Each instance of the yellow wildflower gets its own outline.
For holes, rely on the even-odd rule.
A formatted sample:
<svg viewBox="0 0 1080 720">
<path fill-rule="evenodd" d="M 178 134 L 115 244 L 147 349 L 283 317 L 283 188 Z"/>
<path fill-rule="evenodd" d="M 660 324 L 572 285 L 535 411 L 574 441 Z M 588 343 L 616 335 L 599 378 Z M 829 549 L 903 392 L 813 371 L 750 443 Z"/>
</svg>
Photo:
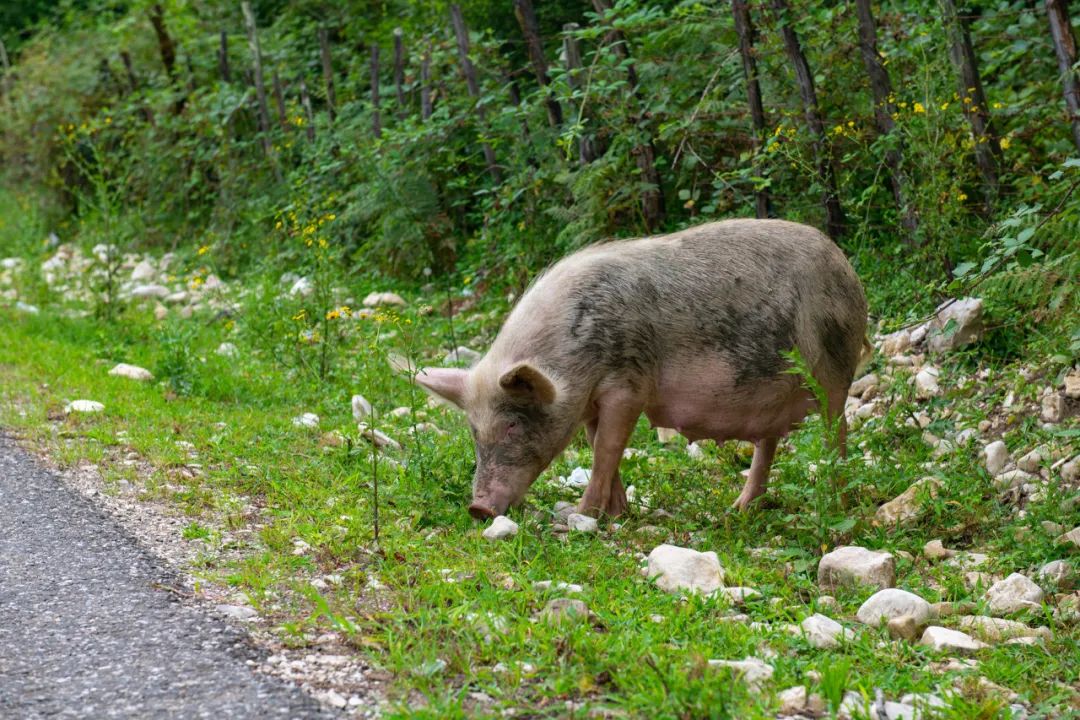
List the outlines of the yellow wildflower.
<svg viewBox="0 0 1080 720">
<path fill-rule="evenodd" d="M 302 309 L 297 314 L 292 317 L 292 319 L 297 321 L 302 319 L 305 318 L 306 314 L 306 310 Z"/>
<path fill-rule="evenodd" d="M 1011 139 L 1007 137 L 1003 137 L 1000 141 L 1000 146 L 1002 150 L 1008 150 L 1011 145 Z"/>
<path fill-rule="evenodd" d="M 957 196 L 958 201 L 963 202 L 967 200 L 968 199 L 968 195 L 962 191 L 958 191 Z"/>
<path fill-rule="evenodd" d="M 205 254 L 209 251 L 210 247 L 205 245 L 200 247 L 197 251 L 197 255 L 201 256 Z"/>
<path fill-rule="evenodd" d="M 924 105 L 920 102 L 914 102 L 912 108 L 914 113 L 919 114 L 925 114 L 925 109 Z"/>
<path fill-rule="evenodd" d="M 944 111 L 947 110 L 950 104 L 947 100 L 946 102 L 943 102 L 940 106 L 940 110 Z"/>
</svg>

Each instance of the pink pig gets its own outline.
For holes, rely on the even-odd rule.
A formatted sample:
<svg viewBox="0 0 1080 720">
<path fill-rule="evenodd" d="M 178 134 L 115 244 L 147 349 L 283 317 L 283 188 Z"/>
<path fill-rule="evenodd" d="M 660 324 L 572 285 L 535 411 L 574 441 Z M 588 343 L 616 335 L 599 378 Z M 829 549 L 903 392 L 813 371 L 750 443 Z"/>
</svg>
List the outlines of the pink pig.
<svg viewBox="0 0 1080 720">
<path fill-rule="evenodd" d="M 422 386 L 465 410 L 475 443 L 477 461 L 470 512 L 476 518 L 494 517 L 522 500 L 528 488 L 584 425 L 594 456 L 592 474 L 578 510 L 618 516 L 627 506 L 618 463 L 642 412 L 656 426 L 675 428 L 688 439 L 747 440 L 756 445 L 749 476 L 734 506 L 742 509 L 763 493 L 778 441 L 816 405 L 813 398 L 789 372 L 783 353 L 796 348 L 826 393 L 828 413 L 840 418 L 843 445 L 843 406 L 866 343 L 867 304 L 860 282 L 841 251 L 829 238 L 811 227 L 778 220 L 729 220 L 700 226 L 669 235 L 595 245 L 567 257 L 539 276 L 513 309 L 487 354 L 471 369 L 424 369 L 415 378 Z"/>
</svg>

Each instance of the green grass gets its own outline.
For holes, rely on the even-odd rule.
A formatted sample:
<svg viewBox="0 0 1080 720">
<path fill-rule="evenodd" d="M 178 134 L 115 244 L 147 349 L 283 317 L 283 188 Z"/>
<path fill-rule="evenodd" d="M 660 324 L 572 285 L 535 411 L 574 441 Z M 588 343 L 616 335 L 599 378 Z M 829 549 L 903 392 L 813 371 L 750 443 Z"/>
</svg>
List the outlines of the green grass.
<svg viewBox="0 0 1080 720">
<path fill-rule="evenodd" d="M 951 379 L 976 372 L 979 349 L 953 354 L 942 366 L 947 395 L 922 404 L 913 399 L 902 369 L 887 389 L 887 413 L 851 433 L 851 460 L 832 462 L 817 418 L 795 433 L 777 459 L 766 503 L 746 515 L 729 511 L 750 461 L 746 446 L 706 444 L 706 460 L 689 459 L 682 439 L 663 447 L 643 420 L 630 444 L 645 454 L 623 461 L 623 476 L 642 502 L 597 536 L 553 533 L 551 505 L 575 496 L 550 481 L 591 460 L 582 436 L 533 487 L 525 506 L 510 512 L 522 530 L 508 543 L 487 543 L 466 513 L 474 454 L 463 420 L 392 372 L 386 358 L 399 353 L 433 364 L 454 341 L 483 349 L 506 309 L 494 292 L 449 324 L 416 302 L 399 314 L 334 321 L 328 376 L 320 381 L 315 371 L 320 345 L 296 342 L 299 300 L 280 300 L 270 281 L 252 285 L 231 316 L 208 313 L 156 322 L 148 306 L 127 307 L 113 324 L 65 316 L 62 304 L 46 304 L 37 316 L 0 311 L 0 421 L 69 465 L 86 458 L 105 467 L 107 478 L 137 483 L 145 496 L 168 500 L 191 517 L 177 539 L 205 543 L 195 573 L 246 594 L 289 644 L 303 646 L 333 630 L 390 676 L 389 717 L 564 716 L 606 711 L 637 717 L 772 717 L 777 709 L 776 691 L 805 682 L 825 696 L 882 689 L 888 698 L 948 688 L 954 680 L 927 671 L 934 654 L 866 628 L 842 650 L 817 650 L 782 628 L 816 611 L 816 560 L 824 549 L 847 543 L 912 553 L 898 560 L 898 585 L 930 600 L 979 600 L 982 594 L 965 589 L 960 570 L 928 563 L 919 553 L 925 541 L 942 537 L 947 547 L 988 551 L 993 573 L 1026 572 L 1066 554 L 1039 525 L 1043 520 L 1076 525 L 1060 508 L 1066 493 L 1055 489 L 1020 517 L 992 486 L 972 445 L 935 460 L 914 418 L 924 410 L 938 435 L 993 415 L 1013 452 L 1043 444 L 1075 453 L 1076 425 L 1047 430 L 1022 411 L 1009 418 L 980 403 L 1012 392 L 1032 403 L 1040 386 L 1019 380 L 1018 367 L 997 360 L 992 378 L 962 389 Z M 999 645 L 979 654 L 979 674 L 1013 690 L 1049 718 L 1077 712 L 1076 668 L 1080 662 L 1080 631 L 1047 616 L 1027 619 L 1051 626 L 1055 638 L 1046 648 Z M 721 620 L 732 610 L 721 601 L 666 595 L 640 575 L 641 557 L 662 541 L 718 552 L 729 583 L 754 587 L 764 596 L 744 609 L 761 628 Z M 349 397 L 359 391 L 376 405 L 376 425 L 404 444 L 378 461 L 380 539 L 374 542 L 373 461 L 352 420 Z M 922 520 L 901 530 L 872 524 L 875 509 L 927 474 L 943 481 Z M 539 579 L 578 583 L 593 616 L 586 622 L 555 627 L 537 620 L 545 603 L 562 592 L 533 590 Z M 758 693 L 706 661 L 761 656 L 776 668 L 772 681 Z M 946 717 L 1005 717 L 1001 705 L 967 680 Z M 148 367 L 157 377 L 147 385 L 106 374 L 118 360 Z M 99 415 L 64 415 L 64 403 L 79 398 L 99 400 L 107 409 Z M 840 619 L 852 617 L 868 590 L 839 591 Z M 118 461 L 133 451 L 154 470 L 140 479 Z M 291 419 L 305 411 L 320 415 L 319 429 L 296 428 Z M 434 423 L 448 434 L 407 432 L 419 419 Z M 239 346 L 236 360 L 214 352 L 223 340 Z M 402 419 L 389 413 L 395 406 L 412 408 Z M 229 531 L 257 529 L 243 541 Z M 326 436 L 337 430 L 347 443 Z"/>
</svg>

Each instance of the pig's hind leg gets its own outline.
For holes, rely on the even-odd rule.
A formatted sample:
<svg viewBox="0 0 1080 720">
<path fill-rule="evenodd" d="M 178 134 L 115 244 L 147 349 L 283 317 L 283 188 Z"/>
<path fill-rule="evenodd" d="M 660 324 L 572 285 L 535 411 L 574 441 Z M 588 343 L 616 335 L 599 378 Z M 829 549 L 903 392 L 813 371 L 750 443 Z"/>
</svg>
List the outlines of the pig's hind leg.
<svg viewBox="0 0 1080 720">
<path fill-rule="evenodd" d="M 603 514 L 613 517 L 621 515 L 627 507 L 626 492 L 619 475 L 619 466 L 624 451 L 641 412 L 642 405 L 627 398 L 610 398 L 605 402 L 601 401 L 597 417 L 586 423 L 587 438 L 593 449 L 593 466 L 590 481 L 578 506 L 578 511 L 584 514 Z"/>
<path fill-rule="evenodd" d="M 765 438 L 755 443 L 755 449 L 748 478 L 740 494 L 733 505 L 734 509 L 745 510 L 753 500 L 764 494 L 766 487 L 770 470 L 778 444 L 778 438 Z"/>
</svg>

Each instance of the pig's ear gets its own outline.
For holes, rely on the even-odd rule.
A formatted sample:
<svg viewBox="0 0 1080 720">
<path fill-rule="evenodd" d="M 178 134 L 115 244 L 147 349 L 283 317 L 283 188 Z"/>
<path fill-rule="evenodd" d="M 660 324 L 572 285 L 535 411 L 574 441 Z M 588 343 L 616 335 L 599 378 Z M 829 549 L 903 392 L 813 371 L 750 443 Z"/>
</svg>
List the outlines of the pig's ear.
<svg viewBox="0 0 1080 720">
<path fill-rule="evenodd" d="M 503 374 L 499 381 L 500 385 L 509 395 L 523 400 L 527 400 L 543 404 L 551 404 L 556 398 L 556 389 L 553 383 L 542 371 L 527 363 L 519 363 Z"/>
<path fill-rule="evenodd" d="M 454 368 L 426 368 L 420 370 L 415 377 L 416 382 L 439 397 L 448 401 L 460 408 L 464 408 L 464 396 L 468 371 Z"/>
</svg>

